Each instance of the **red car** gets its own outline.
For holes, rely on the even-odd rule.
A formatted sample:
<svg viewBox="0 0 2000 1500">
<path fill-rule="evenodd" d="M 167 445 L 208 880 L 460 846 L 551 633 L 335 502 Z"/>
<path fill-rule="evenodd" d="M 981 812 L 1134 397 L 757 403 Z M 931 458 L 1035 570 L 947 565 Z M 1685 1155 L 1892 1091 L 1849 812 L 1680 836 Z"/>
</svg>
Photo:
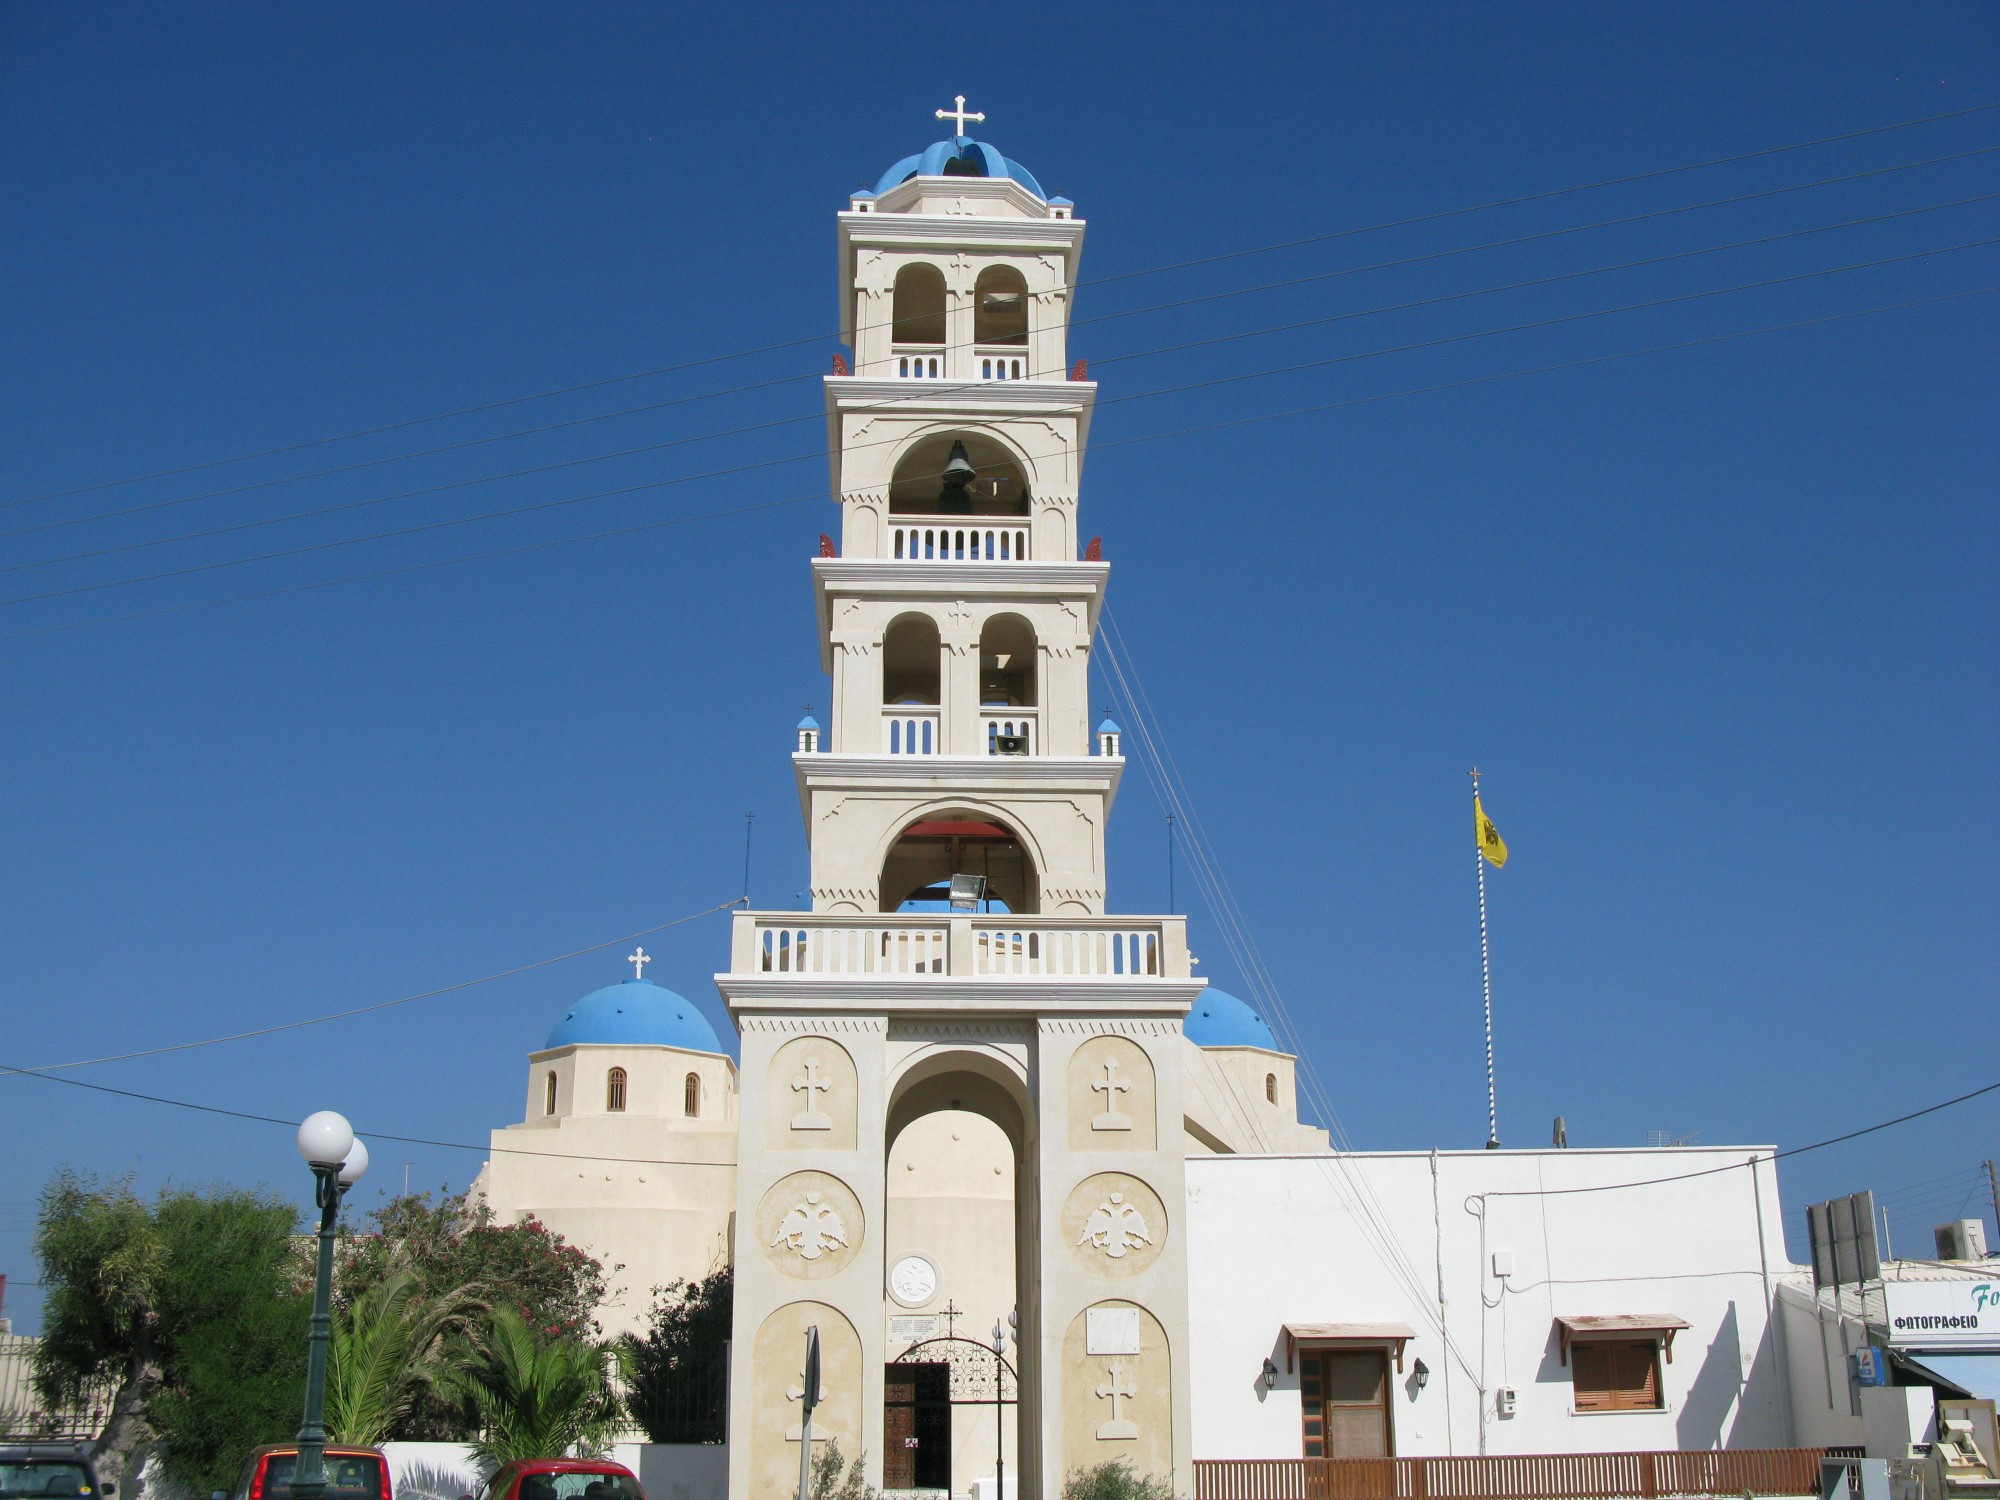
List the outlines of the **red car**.
<svg viewBox="0 0 2000 1500">
<path fill-rule="evenodd" d="M 500 1467 L 481 1490 L 477 1500 L 647 1500 L 642 1487 L 631 1470 L 615 1462 L 591 1460 L 547 1459 L 511 1462 Z"/>
<path fill-rule="evenodd" d="M 394 1500 L 387 1461 L 380 1449 L 329 1444 L 324 1448 L 325 1500 Z M 299 1453 L 295 1443 L 259 1446 L 248 1457 L 227 1500 L 288 1500 Z M 226 1500 L 219 1491 L 210 1500 Z"/>
</svg>

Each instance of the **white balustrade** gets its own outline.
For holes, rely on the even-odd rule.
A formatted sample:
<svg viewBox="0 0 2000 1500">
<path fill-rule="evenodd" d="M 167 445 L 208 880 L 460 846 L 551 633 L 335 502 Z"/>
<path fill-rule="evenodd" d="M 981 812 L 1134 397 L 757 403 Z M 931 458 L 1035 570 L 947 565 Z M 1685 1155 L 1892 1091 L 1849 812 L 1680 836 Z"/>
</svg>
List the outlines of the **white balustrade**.
<svg viewBox="0 0 2000 1500">
<path fill-rule="evenodd" d="M 760 972 L 824 975 L 853 974 L 941 975 L 946 973 L 948 933 L 944 926 L 775 924 L 758 922 L 757 951 Z"/>
<path fill-rule="evenodd" d="M 1147 978 L 1160 977 L 1162 970 L 1160 935 L 1158 927 L 1028 927 L 974 923 L 974 971 L 979 975 Z"/>
<path fill-rule="evenodd" d="M 907 705 L 894 705 L 883 708 L 883 752 L 894 755 L 937 755 L 942 753 L 940 709 L 933 707 L 915 707 Z"/>
<path fill-rule="evenodd" d="M 1183 918 L 1009 916 L 1002 914 L 739 913 L 736 918 L 733 972 L 807 976 L 871 975 L 1006 980 L 1064 979 L 1109 982 L 1192 978 Z"/>
<path fill-rule="evenodd" d="M 933 346 L 922 347 L 891 347 L 897 378 L 938 379 L 943 375 L 943 349 Z"/>
<path fill-rule="evenodd" d="M 1026 378 L 1027 364 L 1025 353 L 1017 350 L 978 350 L 975 355 L 978 378 L 982 381 L 1017 381 Z"/>
<path fill-rule="evenodd" d="M 1023 753 L 1038 754 L 1037 711 L 1032 708 L 1011 707 L 1007 708 L 981 708 L 982 733 L 986 754 L 993 755 L 1002 754 L 997 741 L 1000 736 L 1016 736 L 1026 741 Z"/>
<path fill-rule="evenodd" d="M 894 560 L 953 562 L 1024 561 L 1028 559 L 1030 526 L 1024 521 L 971 519 L 891 518 L 889 557 Z"/>
</svg>

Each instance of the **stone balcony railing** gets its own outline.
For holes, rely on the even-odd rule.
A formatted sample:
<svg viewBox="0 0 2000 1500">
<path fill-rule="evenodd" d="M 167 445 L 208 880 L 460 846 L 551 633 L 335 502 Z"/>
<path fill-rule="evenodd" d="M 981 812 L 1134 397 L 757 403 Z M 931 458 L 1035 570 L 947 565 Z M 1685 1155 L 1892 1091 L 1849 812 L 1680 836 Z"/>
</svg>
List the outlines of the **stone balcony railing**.
<svg viewBox="0 0 2000 1500">
<path fill-rule="evenodd" d="M 898 978 L 1063 979 L 1114 981 L 1193 978 L 1183 916 L 1017 916 L 1001 914 L 862 914 L 738 912 L 733 920 L 732 974 L 789 977 L 820 980 L 844 977 Z"/>
<path fill-rule="evenodd" d="M 1016 562 L 1029 560 L 1030 524 L 1024 519 L 894 516 L 887 529 L 889 545 L 887 555 L 889 560 L 927 562 Z"/>
</svg>

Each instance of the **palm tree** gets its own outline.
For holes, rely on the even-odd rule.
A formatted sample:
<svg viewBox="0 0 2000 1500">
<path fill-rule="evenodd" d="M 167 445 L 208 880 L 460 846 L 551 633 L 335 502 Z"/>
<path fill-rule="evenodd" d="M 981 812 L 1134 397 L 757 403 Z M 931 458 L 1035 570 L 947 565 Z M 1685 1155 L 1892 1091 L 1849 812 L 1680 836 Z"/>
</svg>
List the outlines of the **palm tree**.
<svg viewBox="0 0 2000 1500">
<path fill-rule="evenodd" d="M 539 1338 L 512 1308 L 493 1309 L 484 1347 L 469 1351 L 463 1365 L 448 1372 L 445 1385 L 478 1419 L 482 1433 L 474 1451 L 493 1466 L 516 1460 L 601 1452 L 622 1427 L 622 1414 L 611 1379 L 612 1350 L 565 1337 Z"/>
<path fill-rule="evenodd" d="M 447 1337 L 476 1305 L 468 1288 L 426 1299 L 415 1274 L 405 1267 L 391 1273 L 337 1315 L 329 1361 L 325 1419 L 331 1440 L 371 1447 L 398 1435 L 399 1427 L 439 1377 Z"/>
</svg>

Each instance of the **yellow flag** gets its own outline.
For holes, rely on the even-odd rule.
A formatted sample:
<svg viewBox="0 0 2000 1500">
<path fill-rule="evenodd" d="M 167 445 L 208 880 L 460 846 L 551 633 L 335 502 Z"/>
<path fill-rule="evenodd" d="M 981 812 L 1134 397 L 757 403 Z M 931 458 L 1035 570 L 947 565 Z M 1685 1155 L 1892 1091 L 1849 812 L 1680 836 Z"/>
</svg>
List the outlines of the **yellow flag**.
<svg viewBox="0 0 2000 1500">
<path fill-rule="evenodd" d="M 1480 854 L 1495 868 L 1504 867 L 1508 856 L 1507 846 L 1493 823 L 1483 810 L 1479 797 L 1475 793 L 1475 829 L 1477 845 Z"/>
</svg>

